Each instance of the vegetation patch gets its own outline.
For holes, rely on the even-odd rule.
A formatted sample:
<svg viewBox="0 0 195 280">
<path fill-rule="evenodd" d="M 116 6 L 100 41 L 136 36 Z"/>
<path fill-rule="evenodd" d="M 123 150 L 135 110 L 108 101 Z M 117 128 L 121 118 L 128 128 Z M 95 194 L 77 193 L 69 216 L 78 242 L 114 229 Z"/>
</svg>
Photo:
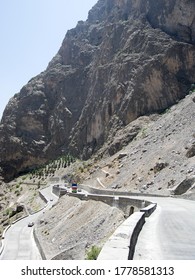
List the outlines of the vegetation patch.
<svg viewBox="0 0 195 280">
<path fill-rule="evenodd" d="M 97 260 L 99 254 L 101 250 L 102 249 L 98 247 L 94 245 L 94 247 L 93 245 L 87 253 L 86 261 L 87 260 Z"/>
</svg>

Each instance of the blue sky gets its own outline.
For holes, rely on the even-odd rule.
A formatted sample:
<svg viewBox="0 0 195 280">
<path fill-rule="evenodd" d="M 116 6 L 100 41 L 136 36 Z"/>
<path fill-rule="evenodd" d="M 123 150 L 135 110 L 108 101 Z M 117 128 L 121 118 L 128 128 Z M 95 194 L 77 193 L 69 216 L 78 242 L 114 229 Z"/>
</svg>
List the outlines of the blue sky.
<svg viewBox="0 0 195 280">
<path fill-rule="evenodd" d="M 68 29 L 74 28 L 79 20 L 87 20 L 88 11 L 97 3 L 97 0 L 13 0 L 6 0 L 0 2 L 0 119 L 4 109 L 10 98 L 16 93 L 33 77 L 37 75 L 46 68 L 49 62 L 58 51 Z"/>
</svg>

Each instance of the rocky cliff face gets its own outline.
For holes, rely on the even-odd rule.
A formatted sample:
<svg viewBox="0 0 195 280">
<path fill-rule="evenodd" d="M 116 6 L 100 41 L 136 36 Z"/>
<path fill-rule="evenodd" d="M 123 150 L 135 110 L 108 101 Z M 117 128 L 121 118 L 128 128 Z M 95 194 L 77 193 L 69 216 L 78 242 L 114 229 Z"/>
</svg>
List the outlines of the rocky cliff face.
<svg viewBox="0 0 195 280">
<path fill-rule="evenodd" d="M 4 112 L 0 127 L 0 160 L 1 172 L 5 179 L 9 179 L 19 173 L 39 165 L 68 151 L 78 156 L 90 157 L 109 137 L 113 137 L 118 128 L 128 124 L 139 116 L 165 110 L 187 94 L 191 86 L 195 81 L 195 1 L 186 0 L 99 0 L 89 13 L 87 21 L 80 21 L 74 29 L 68 31 L 58 53 L 49 64 L 47 69 L 39 75 L 31 80 L 9 102 Z"/>
</svg>

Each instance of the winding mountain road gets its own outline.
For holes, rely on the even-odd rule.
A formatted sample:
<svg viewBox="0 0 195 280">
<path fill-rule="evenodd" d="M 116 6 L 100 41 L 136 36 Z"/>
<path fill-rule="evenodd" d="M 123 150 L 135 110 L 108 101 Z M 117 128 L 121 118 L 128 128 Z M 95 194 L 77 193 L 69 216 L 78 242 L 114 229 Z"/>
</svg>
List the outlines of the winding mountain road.
<svg viewBox="0 0 195 280">
<path fill-rule="evenodd" d="M 134 257 L 134 259 L 149 260 L 195 260 L 195 201 L 188 200 L 176 198 L 168 198 L 152 197 L 147 199 L 157 203 L 157 208 L 151 216 L 147 218 L 138 238 L 138 243 L 137 241 Z"/>
<path fill-rule="evenodd" d="M 0 256 L 0 260 L 37 260 L 42 259 L 38 249 L 35 243 L 33 235 L 33 227 L 28 227 L 29 222 L 35 222 L 44 212 L 48 210 L 58 201 L 58 197 L 52 193 L 52 185 L 47 188 L 41 190 L 42 195 L 45 197 L 48 202 L 44 209 L 32 215 L 27 216 L 26 218 L 22 219 L 11 226 L 7 231 L 5 235 L 4 243 L 4 247 L 1 255 Z"/>
<path fill-rule="evenodd" d="M 134 259 L 149 260 L 168 260 L 170 259 L 175 260 L 184 259 L 188 260 L 195 259 L 195 201 L 181 199 L 168 197 L 146 197 L 142 196 L 134 197 L 129 196 L 129 198 L 135 198 L 148 200 L 157 203 L 157 210 L 148 218 L 146 218 L 146 222 L 139 235 L 134 256 Z M 37 213 L 29 216 L 21 220 L 10 227 L 6 233 L 4 241 L 4 249 L 0 257 L 1 260 L 33 260 L 42 259 L 36 245 L 33 236 L 33 227 L 28 227 L 28 222 L 35 222 L 42 214 L 53 206 L 58 201 L 58 197 L 52 193 L 52 184 L 51 186 L 41 191 L 43 196 L 46 198 L 48 202 L 45 208 Z"/>
</svg>

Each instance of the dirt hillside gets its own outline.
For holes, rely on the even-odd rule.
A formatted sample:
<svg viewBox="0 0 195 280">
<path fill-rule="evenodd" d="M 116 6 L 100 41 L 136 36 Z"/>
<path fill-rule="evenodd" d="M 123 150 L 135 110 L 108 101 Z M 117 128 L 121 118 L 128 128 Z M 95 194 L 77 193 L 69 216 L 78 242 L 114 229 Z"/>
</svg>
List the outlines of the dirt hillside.
<svg viewBox="0 0 195 280">
<path fill-rule="evenodd" d="M 44 251 L 47 259 L 55 258 L 56 259 L 84 259 L 87 251 L 94 245 L 100 248 L 103 244 L 117 227 L 124 221 L 124 216 L 123 212 L 116 208 L 108 206 L 108 205 L 101 202 L 89 201 L 82 201 L 77 198 L 65 196 L 60 199 L 59 204 L 46 213 L 44 217 L 39 220 L 36 230 L 37 235 Z"/>
</svg>

